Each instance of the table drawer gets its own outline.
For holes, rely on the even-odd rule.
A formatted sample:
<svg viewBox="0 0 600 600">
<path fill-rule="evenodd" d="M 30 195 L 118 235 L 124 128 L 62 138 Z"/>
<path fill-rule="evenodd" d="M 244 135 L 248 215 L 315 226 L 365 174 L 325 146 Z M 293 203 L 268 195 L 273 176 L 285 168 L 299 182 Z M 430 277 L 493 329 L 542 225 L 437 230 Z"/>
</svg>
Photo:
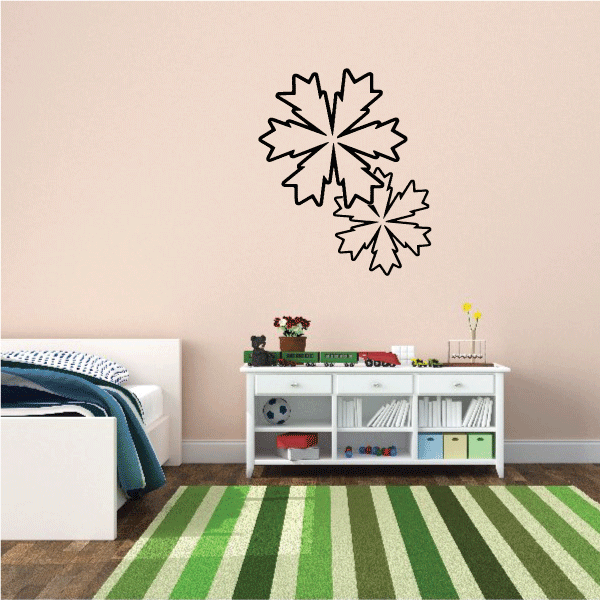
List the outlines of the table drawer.
<svg viewBox="0 0 600 600">
<path fill-rule="evenodd" d="M 256 394 L 298 394 L 302 395 L 315 394 L 332 394 L 332 380 L 330 375 L 289 375 L 256 375 Z"/>
<path fill-rule="evenodd" d="M 372 375 L 338 375 L 338 394 L 342 395 L 347 394 L 412 394 L 412 375 L 390 375 L 377 373 Z"/>
<path fill-rule="evenodd" d="M 438 375 L 423 375 L 419 376 L 419 395 L 434 394 L 494 394 L 494 375 L 488 374 L 475 375 L 447 374 L 442 374 Z"/>
</svg>

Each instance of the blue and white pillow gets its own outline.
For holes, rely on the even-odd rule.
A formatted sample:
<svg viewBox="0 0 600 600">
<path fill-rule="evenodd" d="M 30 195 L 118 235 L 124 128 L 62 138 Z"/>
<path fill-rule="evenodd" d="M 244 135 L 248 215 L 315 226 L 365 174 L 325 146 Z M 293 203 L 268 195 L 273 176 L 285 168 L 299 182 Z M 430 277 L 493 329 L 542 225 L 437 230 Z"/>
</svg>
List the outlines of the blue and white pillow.
<svg viewBox="0 0 600 600">
<path fill-rule="evenodd" d="M 118 364 L 98 356 L 79 352 L 58 350 L 44 351 L 24 350 L 26 351 L 11 351 L 2 353 L 2 359 L 11 361 L 27 363 L 42 366 L 54 367 L 94 377 L 114 384 L 121 385 L 129 379 L 129 374 L 126 368 Z"/>
</svg>

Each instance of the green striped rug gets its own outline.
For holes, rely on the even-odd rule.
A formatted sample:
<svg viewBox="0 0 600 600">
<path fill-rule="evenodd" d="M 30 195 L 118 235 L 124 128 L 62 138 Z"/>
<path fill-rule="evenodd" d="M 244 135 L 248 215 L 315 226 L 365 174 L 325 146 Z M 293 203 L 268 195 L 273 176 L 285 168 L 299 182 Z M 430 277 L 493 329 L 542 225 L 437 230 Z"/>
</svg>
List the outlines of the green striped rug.
<svg viewBox="0 0 600 600">
<path fill-rule="evenodd" d="M 326 598 L 346 599 L 417 598 L 600 598 L 600 505 L 573 486 L 206 486 L 180 487 L 94 597 L 99 598 L 254 598 L 301 599 Z"/>
</svg>

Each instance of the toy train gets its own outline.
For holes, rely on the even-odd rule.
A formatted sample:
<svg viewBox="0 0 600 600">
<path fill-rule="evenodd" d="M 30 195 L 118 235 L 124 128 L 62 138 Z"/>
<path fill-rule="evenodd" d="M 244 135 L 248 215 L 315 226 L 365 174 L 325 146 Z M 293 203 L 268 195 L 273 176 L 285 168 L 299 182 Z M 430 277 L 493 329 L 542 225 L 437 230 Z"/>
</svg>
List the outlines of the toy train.
<svg viewBox="0 0 600 600">
<path fill-rule="evenodd" d="M 327 367 L 331 367 L 342 364 L 347 367 L 352 367 L 359 363 L 369 367 L 390 367 L 401 366 L 396 354 L 389 352 L 272 352 L 280 366 L 292 366 L 300 364 L 307 366 L 314 366 L 321 364 Z M 251 365 L 252 350 L 244 351 L 244 363 Z"/>
</svg>

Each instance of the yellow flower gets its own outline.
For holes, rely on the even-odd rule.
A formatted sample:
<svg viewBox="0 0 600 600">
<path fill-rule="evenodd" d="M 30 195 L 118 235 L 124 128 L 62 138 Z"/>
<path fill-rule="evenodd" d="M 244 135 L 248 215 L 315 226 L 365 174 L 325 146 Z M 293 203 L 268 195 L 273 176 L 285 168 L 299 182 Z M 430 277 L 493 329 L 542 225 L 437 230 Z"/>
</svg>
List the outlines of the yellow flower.
<svg viewBox="0 0 600 600">
<path fill-rule="evenodd" d="M 480 311 L 476 311 L 473 315 L 473 317 L 477 320 L 479 320 L 480 319 L 482 315 Z"/>
<path fill-rule="evenodd" d="M 469 312 L 471 310 L 472 306 L 470 303 L 466 303 L 462 305 L 464 306 L 462 307 L 464 312 Z"/>
</svg>

